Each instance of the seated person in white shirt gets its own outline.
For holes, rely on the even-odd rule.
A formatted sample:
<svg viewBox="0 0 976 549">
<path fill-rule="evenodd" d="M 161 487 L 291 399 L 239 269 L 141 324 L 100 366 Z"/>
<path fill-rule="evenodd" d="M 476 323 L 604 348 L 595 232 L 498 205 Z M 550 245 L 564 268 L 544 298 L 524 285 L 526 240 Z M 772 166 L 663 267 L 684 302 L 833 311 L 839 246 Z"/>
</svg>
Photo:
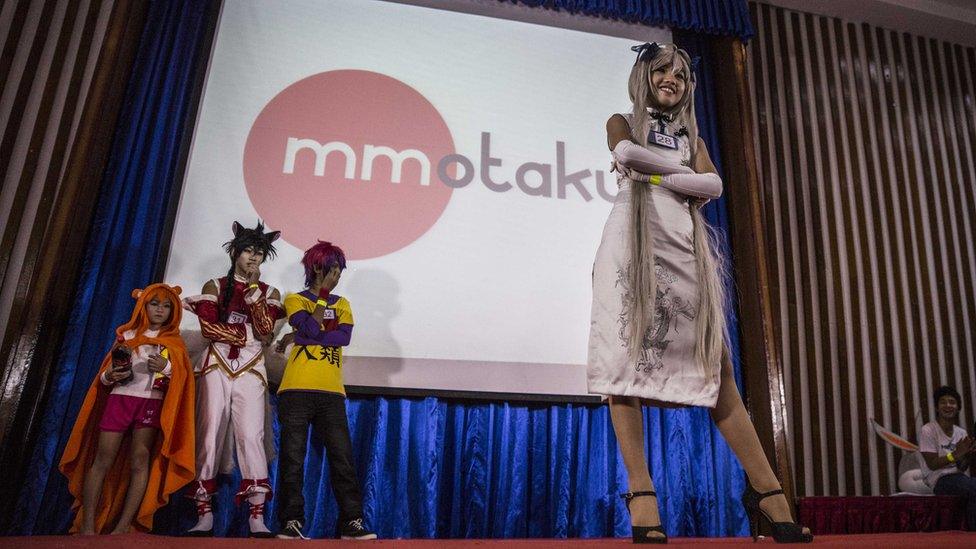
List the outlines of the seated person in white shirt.
<svg viewBox="0 0 976 549">
<path fill-rule="evenodd" d="M 961 496 L 966 499 L 967 526 L 969 530 L 976 530 L 976 480 L 968 474 L 969 465 L 973 457 L 973 439 L 965 430 L 956 424 L 961 406 L 961 397 L 953 387 L 943 386 L 937 389 L 933 396 L 936 405 L 937 420 L 923 425 L 919 437 L 919 450 L 923 459 L 922 467 L 926 484 L 931 487 L 936 495 L 952 495 Z"/>
</svg>

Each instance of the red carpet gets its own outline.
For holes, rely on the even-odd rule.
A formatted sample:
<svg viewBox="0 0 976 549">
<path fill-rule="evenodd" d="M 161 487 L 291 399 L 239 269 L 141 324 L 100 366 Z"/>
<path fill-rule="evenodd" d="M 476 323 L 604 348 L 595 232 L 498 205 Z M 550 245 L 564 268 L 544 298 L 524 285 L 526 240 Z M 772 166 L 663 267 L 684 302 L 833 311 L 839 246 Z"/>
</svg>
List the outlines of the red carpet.
<svg viewBox="0 0 976 549">
<path fill-rule="evenodd" d="M 241 547 L 263 548 L 268 547 L 353 547 L 395 549 L 416 549 L 427 548 L 440 549 L 471 548 L 526 549 L 603 547 L 607 546 L 624 547 L 631 545 L 628 539 L 581 539 L 439 540 L 416 539 L 410 540 L 380 540 L 369 542 L 356 542 L 332 540 L 293 541 L 289 540 L 250 540 L 234 538 L 194 539 L 133 534 L 121 536 L 79 537 L 59 536 L 11 537 L 0 538 L 0 547 L 34 548 L 149 549 L 208 547 L 230 549 Z M 927 549 L 943 547 L 959 548 L 976 547 L 976 533 L 952 531 L 929 533 L 900 533 L 840 536 L 836 535 L 818 536 L 812 544 L 818 547 L 873 549 L 897 547 Z M 720 545 L 724 547 L 756 547 L 750 538 L 677 538 L 668 544 L 689 547 Z M 771 538 L 759 542 L 767 547 L 775 544 Z"/>
</svg>

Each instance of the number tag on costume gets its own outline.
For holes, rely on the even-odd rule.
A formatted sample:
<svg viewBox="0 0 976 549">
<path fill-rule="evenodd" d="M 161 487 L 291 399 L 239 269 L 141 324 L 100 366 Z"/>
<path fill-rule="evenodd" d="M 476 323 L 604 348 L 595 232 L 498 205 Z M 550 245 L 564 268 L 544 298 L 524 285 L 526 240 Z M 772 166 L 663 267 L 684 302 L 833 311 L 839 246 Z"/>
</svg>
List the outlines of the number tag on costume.
<svg viewBox="0 0 976 549">
<path fill-rule="evenodd" d="M 335 319 L 336 315 L 334 309 L 328 309 L 328 308 L 324 311 L 323 318 L 325 320 L 331 320 Z"/>
<path fill-rule="evenodd" d="M 245 323 L 247 318 L 244 314 L 235 311 L 230 313 L 228 317 L 228 323 L 234 324 Z"/>
<path fill-rule="evenodd" d="M 649 134 L 649 143 L 653 143 L 656 145 L 676 150 L 678 147 L 677 140 L 672 136 L 652 130 Z"/>
</svg>

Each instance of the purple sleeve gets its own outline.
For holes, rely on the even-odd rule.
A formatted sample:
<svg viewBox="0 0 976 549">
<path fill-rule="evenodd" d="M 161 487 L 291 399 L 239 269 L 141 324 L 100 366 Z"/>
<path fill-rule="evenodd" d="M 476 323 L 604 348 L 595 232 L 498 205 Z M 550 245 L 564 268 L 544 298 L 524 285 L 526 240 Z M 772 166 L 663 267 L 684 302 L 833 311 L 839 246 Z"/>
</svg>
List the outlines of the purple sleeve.
<svg viewBox="0 0 976 549">
<path fill-rule="evenodd" d="M 289 323 L 296 331 L 296 338 L 302 336 L 306 338 L 314 338 L 318 336 L 321 331 L 319 323 L 313 318 L 311 314 L 306 311 L 298 311 L 289 316 Z"/>
<path fill-rule="evenodd" d="M 327 347 L 331 347 L 346 346 L 350 344 L 353 325 L 349 324 L 339 324 L 336 330 L 326 331 L 320 331 L 311 337 L 300 331 L 296 333 L 295 340 L 295 345 L 319 345 Z M 310 319 L 313 323 L 315 319 Z"/>
</svg>

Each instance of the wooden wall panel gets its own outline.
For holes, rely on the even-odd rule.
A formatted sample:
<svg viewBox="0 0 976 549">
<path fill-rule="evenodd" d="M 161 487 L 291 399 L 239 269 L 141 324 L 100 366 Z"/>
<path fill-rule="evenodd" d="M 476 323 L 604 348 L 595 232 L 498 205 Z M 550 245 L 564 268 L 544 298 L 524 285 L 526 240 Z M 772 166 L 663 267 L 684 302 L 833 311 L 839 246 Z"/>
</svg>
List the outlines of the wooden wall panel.
<svg viewBox="0 0 976 549">
<path fill-rule="evenodd" d="M 147 3 L 125 0 L 8 0 L 0 3 L 0 174 L 3 184 L 0 194 L 0 424 L 0 468 L 5 474 L 0 480 L 0 532 L 9 520 L 29 454 L 37 435 L 39 420 L 73 302 L 75 284 L 84 259 L 82 255 L 124 92 L 145 20 Z"/>
<path fill-rule="evenodd" d="M 870 428 L 870 418 L 914 440 L 918 422 L 933 418 L 932 391 L 941 384 L 955 385 L 967 402 L 960 419 L 965 427 L 971 425 L 976 397 L 976 251 L 974 247 L 976 165 L 976 117 L 974 113 L 974 48 L 757 3 L 750 4 L 758 35 L 748 46 L 749 87 L 753 105 L 753 141 L 757 156 L 778 349 L 783 360 L 790 454 L 798 495 L 858 495 L 896 492 L 900 453 L 881 441 Z"/>
</svg>

